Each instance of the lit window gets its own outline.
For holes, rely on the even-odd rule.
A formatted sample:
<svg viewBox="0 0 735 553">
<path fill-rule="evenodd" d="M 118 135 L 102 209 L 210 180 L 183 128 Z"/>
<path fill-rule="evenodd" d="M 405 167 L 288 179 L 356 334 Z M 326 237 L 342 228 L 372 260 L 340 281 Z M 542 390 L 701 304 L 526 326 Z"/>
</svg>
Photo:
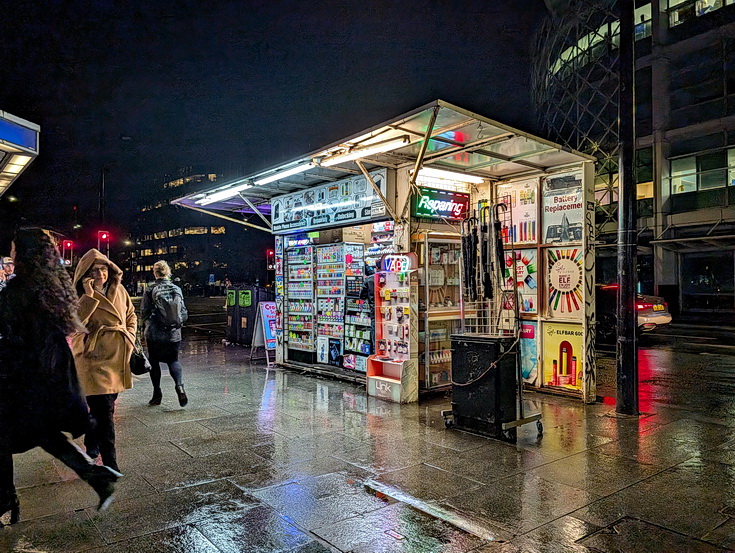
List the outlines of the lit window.
<svg viewBox="0 0 735 553">
<path fill-rule="evenodd" d="M 178 270 L 184 268 L 188 268 L 188 263 L 186 262 L 182 261 L 180 262 L 176 262 L 174 268 L 176 270 Z"/>
<path fill-rule="evenodd" d="M 168 236 L 171 237 L 181 236 L 183 233 L 183 229 L 179 228 L 177 229 L 173 229 L 168 231 Z"/>
<path fill-rule="evenodd" d="M 156 250 L 156 254 L 158 255 L 167 254 L 168 252 L 166 247 L 158 247 Z"/>
<path fill-rule="evenodd" d="M 692 156 L 690 157 L 682 158 L 671 160 L 671 193 L 676 194 L 697 191 L 696 157 Z"/>
<path fill-rule="evenodd" d="M 167 234 L 167 232 L 165 231 L 161 231 L 154 233 L 153 237 L 155 238 L 153 239 L 159 239 L 166 238 Z"/>
<path fill-rule="evenodd" d="M 178 246 L 176 245 L 169 247 L 169 253 L 177 253 L 178 251 Z"/>
<path fill-rule="evenodd" d="M 207 234 L 208 229 L 206 228 L 208 227 L 186 227 L 184 231 L 184 234 L 189 235 L 196 235 Z"/>
<path fill-rule="evenodd" d="M 224 226 L 220 226 L 214 227 L 214 226 L 210 228 L 211 235 L 212 234 L 225 234 L 226 230 Z"/>
<path fill-rule="evenodd" d="M 735 148 L 728 149 L 728 182 L 730 186 L 735 186 Z"/>
</svg>

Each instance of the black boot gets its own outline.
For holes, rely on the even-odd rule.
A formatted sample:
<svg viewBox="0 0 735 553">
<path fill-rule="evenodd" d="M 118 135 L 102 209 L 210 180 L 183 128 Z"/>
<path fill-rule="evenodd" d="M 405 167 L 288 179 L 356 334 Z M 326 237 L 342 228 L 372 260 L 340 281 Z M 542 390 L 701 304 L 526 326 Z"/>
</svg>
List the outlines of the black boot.
<svg viewBox="0 0 735 553">
<path fill-rule="evenodd" d="M 7 491 L 0 493 L 0 519 L 8 512 L 10 512 L 9 524 L 15 524 L 19 521 L 20 513 L 20 507 L 18 498 L 14 488 L 13 490 Z M 3 523 L 0 523 L 0 527 L 2 527 Z"/>
<path fill-rule="evenodd" d="M 178 396 L 178 400 L 181 407 L 183 407 L 187 405 L 188 401 L 188 399 L 183 387 L 183 385 L 176 385 L 175 390 Z"/>
<path fill-rule="evenodd" d="M 160 405 L 162 401 L 162 392 L 160 388 L 158 389 L 154 389 L 153 396 L 151 400 L 149 401 L 149 405 L 154 406 Z"/>
<path fill-rule="evenodd" d="M 121 473 L 106 466 L 93 465 L 88 472 L 81 477 L 95 490 L 99 497 L 99 502 L 97 508 L 98 511 L 103 511 L 107 509 L 114 498 L 114 493 L 115 489 L 114 484 L 119 478 L 123 476 Z"/>
</svg>

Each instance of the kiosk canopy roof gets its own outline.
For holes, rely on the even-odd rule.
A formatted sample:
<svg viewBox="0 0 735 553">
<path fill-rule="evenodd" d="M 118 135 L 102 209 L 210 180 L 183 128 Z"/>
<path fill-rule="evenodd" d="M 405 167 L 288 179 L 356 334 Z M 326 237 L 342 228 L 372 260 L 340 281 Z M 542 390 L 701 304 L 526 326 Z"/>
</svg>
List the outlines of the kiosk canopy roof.
<svg viewBox="0 0 735 553">
<path fill-rule="evenodd" d="M 350 176 L 359 172 L 353 160 L 359 159 L 368 170 L 379 167 L 398 168 L 415 166 L 432 119 L 436 115 L 421 166 L 463 173 L 493 181 L 544 173 L 557 168 L 595 159 L 588 156 L 507 126 L 440 100 L 431 103 L 291 161 L 176 200 L 176 204 L 199 209 L 203 208 L 232 212 L 253 213 L 248 201 L 262 212 L 268 212 L 270 198 Z"/>
</svg>

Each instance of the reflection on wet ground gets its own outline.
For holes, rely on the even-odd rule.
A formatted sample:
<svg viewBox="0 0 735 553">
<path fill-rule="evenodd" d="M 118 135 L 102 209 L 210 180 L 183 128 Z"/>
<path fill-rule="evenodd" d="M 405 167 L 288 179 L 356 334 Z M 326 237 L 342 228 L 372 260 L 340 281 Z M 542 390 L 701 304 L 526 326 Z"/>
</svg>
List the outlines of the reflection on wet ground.
<svg viewBox="0 0 735 553">
<path fill-rule="evenodd" d="M 640 368 L 651 385 L 645 392 L 644 415 L 638 418 L 616 417 L 612 406 L 602 403 L 585 406 L 573 400 L 538 394 L 527 394 L 528 409 L 543 413 L 545 433 L 540 439 L 533 424 L 521 428 L 516 446 L 444 428 L 440 411 L 450 406 L 446 397 L 403 406 L 368 398 L 360 386 L 247 364 L 247 350 L 192 339 L 182 357 L 190 405 L 179 409 L 171 380 L 164 374 L 164 398 L 161 407 L 148 407 L 151 385 L 144 379 L 119 399 L 117 426 L 120 465 L 125 475 L 110 511 L 97 515 L 94 494 L 68 469 L 38 449 L 16 457 L 16 481 L 22 501 L 21 524 L 0 529 L 0 552 L 182 552 L 223 553 L 248 552 L 506 552 L 721 551 L 735 548 L 735 424 L 732 393 L 697 397 L 712 391 L 694 378 L 697 364 L 676 384 L 677 354 L 654 350 Z M 730 358 L 708 358 L 706 370 L 729 374 L 733 367 Z"/>
</svg>

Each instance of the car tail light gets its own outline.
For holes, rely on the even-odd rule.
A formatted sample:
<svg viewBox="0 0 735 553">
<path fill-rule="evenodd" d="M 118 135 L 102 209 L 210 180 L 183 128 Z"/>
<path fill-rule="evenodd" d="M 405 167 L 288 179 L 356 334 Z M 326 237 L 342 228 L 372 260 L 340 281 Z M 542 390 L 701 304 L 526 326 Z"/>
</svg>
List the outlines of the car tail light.
<svg viewBox="0 0 735 553">
<path fill-rule="evenodd" d="M 640 310 L 641 310 L 654 307 L 653 306 L 653 304 L 648 302 L 637 302 L 636 305 L 637 309 Z"/>
</svg>

